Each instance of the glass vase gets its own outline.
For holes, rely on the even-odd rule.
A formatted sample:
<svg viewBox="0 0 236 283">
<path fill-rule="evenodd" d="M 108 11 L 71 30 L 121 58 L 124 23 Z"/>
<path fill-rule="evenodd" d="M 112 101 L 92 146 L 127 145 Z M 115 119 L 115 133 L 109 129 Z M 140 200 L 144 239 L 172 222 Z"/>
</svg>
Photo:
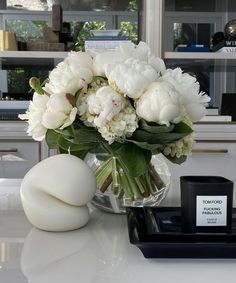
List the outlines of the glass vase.
<svg viewBox="0 0 236 283">
<path fill-rule="evenodd" d="M 166 196 L 169 188 L 171 175 L 164 156 L 161 154 L 152 155 L 151 161 L 144 175 L 133 180 L 136 186 L 135 192 L 130 192 L 129 186 L 131 177 L 127 175 L 121 166 L 118 166 L 116 158 L 114 156 L 108 163 L 108 155 L 106 152 L 98 151 L 100 152 L 88 153 L 84 160 L 95 173 L 97 181 L 97 190 L 91 203 L 96 207 L 107 212 L 118 213 L 125 213 L 125 207 L 128 206 L 136 207 L 153 206 L 158 206 Z M 110 169 L 110 174 L 106 176 L 103 183 L 99 185 L 99 175 L 106 166 Z M 142 182 L 144 189 L 140 189 L 140 182 Z M 121 180 L 129 180 L 126 182 Z"/>
</svg>

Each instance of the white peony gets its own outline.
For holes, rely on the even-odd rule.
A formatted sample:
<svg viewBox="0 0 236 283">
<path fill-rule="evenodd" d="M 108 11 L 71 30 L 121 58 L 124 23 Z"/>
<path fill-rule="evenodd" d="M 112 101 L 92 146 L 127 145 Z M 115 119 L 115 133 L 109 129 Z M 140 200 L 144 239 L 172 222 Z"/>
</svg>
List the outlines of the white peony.
<svg viewBox="0 0 236 283">
<path fill-rule="evenodd" d="M 93 66 L 93 62 L 91 56 L 86 53 L 80 52 L 71 52 L 68 56 L 64 61 L 58 64 L 51 72 L 49 76 L 49 82 L 45 84 L 43 88 L 45 92 L 49 93 L 50 95 L 57 94 L 61 94 L 70 93 L 74 95 L 79 89 L 87 90 L 87 86 L 92 80 L 93 76 L 93 72 L 92 70 Z"/>
<path fill-rule="evenodd" d="M 160 57 L 156 57 L 152 54 L 150 49 L 145 42 L 140 42 L 137 46 L 132 43 L 128 43 L 122 44 L 114 51 L 110 51 L 97 54 L 94 58 L 93 69 L 95 75 L 99 75 L 109 77 L 111 72 L 116 66 L 116 65 L 124 62 L 130 58 L 137 59 L 144 62 L 154 68 L 157 72 L 164 71 L 166 68 L 164 62 Z"/>
<path fill-rule="evenodd" d="M 125 55 L 123 55 L 118 52 L 106 51 L 108 52 L 103 52 L 96 55 L 93 61 L 93 71 L 95 75 L 104 76 L 108 76 L 111 71 L 117 64 L 122 62 L 126 60 L 128 57 Z"/>
<path fill-rule="evenodd" d="M 155 122 L 160 124 L 164 124 L 168 126 L 170 125 L 170 122 L 175 123 L 181 122 L 183 115 L 180 102 L 178 93 L 175 90 L 170 84 L 163 82 L 153 82 L 149 87 L 145 93 L 137 100 L 136 105 L 136 112 L 139 117 L 144 119 L 149 122 Z"/>
<path fill-rule="evenodd" d="M 133 99 L 139 98 L 147 88 L 149 84 L 157 80 L 158 79 L 158 75 L 155 69 L 151 66 L 143 61 L 138 60 L 140 59 L 129 58 L 123 63 L 118 64 L 110 73 L 108 79 L 109 83 L 111 87 L 119 92 L 124 94 Z"/>
<path fill-rule="evenodd" d="M 50 129 L 54 129 L 58 128 L 62 129 L 70 125 L 74 122 L 77 112 L 77 108 L 72 106 L 67 99 L 65 95 L 54 95 L 49 97 L 49 99 L 47 103 L 47 108 L 42 118 L 42 123 L 46 128 Z"/>
<path fill-rule="evenodd" d="M 166 69 L 164 61 L 160 58 L 153 55 L 148 45 L 144 42 L 140 41 L 138 45 L 133 44 L 133 43 L 122 45 L 118 48 L 116 52 L 122 55 L 125 59 L 131 58 L 135 58 L 145 62 L 152 66 L 157 72 L 163 71 Z"/>
<path fill-rule="evenodd" d="M 155 69 L 156 69 L 157 72 L 161 72 L 161 73 L 166 70 L 166 67 L 164 62 L 161 58 L 153 56 L 152 56 L 148 59 L 148 63 Z"/>
<path fill-rule="evenodd" d="M 28 127 L 27 131 L 28 135 L 32 136 L 33 139 L 38 141 L 42 141 L 45 137 L 45 136 L 47 129 L 42 123 L 42 119 L 44 114 L 46 110 L 46 106 L 49 99 L 50 98 L 46 95 L 39 95 L 39 94 L 35 92 L 32 100 L 30 103 L 29 107 L 25 114 L 21 114 L 20 113 L 19 118 L 23 120 L 28 120 Z"/>
<path fill-rule="evenodd" d="M 209 96 L 202 92 L 199 93 L 200 86 L 195 77 L 183 72 L 180 68 L 173 69 L 168 69 L 162 73 L 162 77 L 158 80 L 170 83 L 178 92 L 180 94 L 181 102 L 184 106 L 186 111 L 192 122 L 199 121 L 206 113 L 206 109 L 205 107 L 210 100 Z"/>
<path fill-rule="evenodd" d="M 87 105 L 88 103 L 88 110 L 90 114 L 95 115 L 94 122 L 95 126 L 100 127 L 101 127 L 105 126 L 107 122 L 111 121 L 115 115 L 116 115 L 124 108 L 125 104 L 125 98 L 121 95 L 108 86 L 104 86 L 104 87 L 99 88 L 96 92 L 88 96 Z"/>
</svg>

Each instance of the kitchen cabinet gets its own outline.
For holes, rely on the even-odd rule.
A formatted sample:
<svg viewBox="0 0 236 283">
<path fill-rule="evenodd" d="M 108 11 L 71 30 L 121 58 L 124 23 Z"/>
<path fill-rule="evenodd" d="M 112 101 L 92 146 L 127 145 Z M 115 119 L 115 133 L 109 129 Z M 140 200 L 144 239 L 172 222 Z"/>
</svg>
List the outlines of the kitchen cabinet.
<svg viewBox="0 0 236 283">
<path fill-rule="evenodd" d="M 171 205 L 180 205 L 180 176 L 189 175 L 195 175 L 222 176 L 231 180 L 234 182 L 234 187 L 236 183 L 236 123 L 199 123 L 194 125 L 196 130 L 195 139 L 195 143 L 193 149 L 192 155 L 187 158 L 187 161 L 180 165 L 178 165 L 168 162 L 171 173 L 171 185 L 167 202 Z"/>
<path fill-rule="evenodd" d="M 23 178 L 27 171 L 40 161 L 50 155 L 50 151 L 44 141 L 42 142 L 35 141 L 30 137 L 26 133 L 27 124 L 25 122 L 17 121 L 0 121 L 0 178 Z"/>
<path fill-rule="evenodd" d="M 0 174 L 1 178 L 22 178 L 27 172 L 31 167 L 40 161 L 40 143 L 32 141 L 24 140 L 5 140 L 0 142 Z"/>
<path fill-rule="evenodd" d="M 28 105 L 27 101 L 16 101 L 0 101 L 0 116 L 2 120 L 0 120 L 0 178 L 23 178 L 27 171 L 43 159 L 55 153 L 47 148 L 45 141 L 41 142 L 36 141 L 27 135 L 26 131 L 27 127 L 27 123 L 17 120 L 17 113 L 24 113 Z M 0 61 L 2 69 L 13 68 L 17 66 L 30 66 L 34 68 L 42 66 L 46 66 L 51 69 L 67 56 L 67 52 L 50 52 L 28 51 L 2 51 L 0 54 Z M 1 99 L 1 92 L 0 97 Z"/>
</svg>

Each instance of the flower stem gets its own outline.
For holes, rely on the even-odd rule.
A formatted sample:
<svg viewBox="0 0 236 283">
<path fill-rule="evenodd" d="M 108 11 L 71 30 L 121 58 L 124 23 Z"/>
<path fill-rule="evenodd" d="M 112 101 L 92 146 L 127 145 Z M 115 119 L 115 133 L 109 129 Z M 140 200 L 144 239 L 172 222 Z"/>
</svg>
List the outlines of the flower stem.
<svg viewBox="0 0 236 283">
<path fill-rule="evenodd" d="M 148 166 L 148 170 L 150 174 L 151 179 L 153 179 L 154 183 L 155 183 L 158 190 L 159 190 L 164 187 L 164 183 L 157 172 L 156 171 L 153 165 L 150 163 Z"/>
<path fill-rule="evenodd" d="M 112 175 L 112 183 L 113 192 L 117 187 L 121 186 L 121 188 L 124 192 L 125 196 L 134 200 L 141 198 L 146 197 L 156 192 L 156 185 L 158 189 L 162 188 L 164 184 L 152 164 L 149 164 L 147 171 L 143 175 L 135 177 L 129 175 L 129 169 L 121 157 L 108 145 L 102 142 L 102 146 L 106 152 L 111 156 L 106 162 L 106 166 L 103 165 L 104 170 L 108 170 L 101 176 L 104 177 L 105 176 L 109 177 L 108 171 Z M 102 178 L 101 179 L 100 183 L 106 181 Z M 108 165 L 113 169 L 107 168 Z M 152 180 L 154 181 L 155 185 L 153 184 Z"/>
<path fill-rule="evenodd" d="M 100 188 L 100 191 L 103 193 L 106 191 L 112 182 L 112 175 L 110 174 L 104 182 Z"/>
<path fill-rule="evenodd" d="M 117 167 L 116 157 L 112 157 L 112 178 L 113 182 L 112 183 L 113 189 L 119 186 L 118 178 L 118 174 Z"/>
<path fill-rule="evenodd" d="M 144 186 L 143 185 L 140 179 L 140 177 L 136 177 L 135 180 L 136 183 L 139 189 L 141 194 L 144 194 L 145 192 Z"/>
<path fill-rule="evenodd" d="M 151 180 L 148 170 L 145 174 L 146 183 L 149 190 L 151 194 L 154 194 L 156 190 L 156 189 L 155 185 L 151 182 Z"/>
<path fill-rule="evenodd" d="M 97 187 L 100 189 L 107 180 L 110 174 L 111 176 L 112 172 L 112 157 L 111 157 L 107 160 L 101 165 L 98 168 L 95 172 L 96 179 L 97 183 Z M 110 184 L 108 184 L 107 189 L 109 185 Z"/>
<path fill-rule="evenodd" d="M 124 192 L 124 195 L 129 198 L 133 198 L 133 193 L 130 187 L 130 185 L 127 179 L 127 177 L 124 173 L 122 169 L 120 169 L 119 172 L 120 172 L 119 174 L 120 184 Z"/>
</svg>

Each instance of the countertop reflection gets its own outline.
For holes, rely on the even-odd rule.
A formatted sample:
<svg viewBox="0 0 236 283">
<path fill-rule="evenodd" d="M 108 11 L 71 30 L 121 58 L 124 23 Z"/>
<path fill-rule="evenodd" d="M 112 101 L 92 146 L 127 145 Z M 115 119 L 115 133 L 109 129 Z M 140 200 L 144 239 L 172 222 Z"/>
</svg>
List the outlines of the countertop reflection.
<svg viewBox="0 0 236 283">
<path fill-rule="evenodd" d="M 137 247 L 130 244 L 127 229 L 126 216 L 110 214 L 93 209 L 92 208 L 90 221 L 87 226 L 75 231 L 55 233 L 42 231 L 32 227 L 25 218 L 23 211 L 19 210 L 1 211 L 0 216 L 0 282 L 7 283 L 76 283 L 80 282 L 85 283 L 136 283 L 148 281 L 159 282 L 163 283 L 168 282 L 182 283 L 193 282 L 212 282 L 216 283 L 233 279 L 236 275 L 236 260 L 222 260 L 212 259 L 206 260 L 186 259 L 145 259 L 140 251 Z"/>
<path fill-rule="evenodd" d="M 22 251 L 21 260 L 21 269 L 27 279 L 31 282 L 42 282 L 47 283 L 51 282 L 64 283 L 68 281 L 72 283 L 81 282 L 109 282 L 114 272 L 124 264 L 124 259 L 128 249 L 127 235 L 125 221 L 125 216 L 118 216 L 100 213 L 93 210 L 89 224 L 85 227 L 71 232 L 56 233 L 41 231 L 35 228 L 31 229 L 27 237 Z M 126 274 L 121 272 L 117 282 Z"/>
</svg>

